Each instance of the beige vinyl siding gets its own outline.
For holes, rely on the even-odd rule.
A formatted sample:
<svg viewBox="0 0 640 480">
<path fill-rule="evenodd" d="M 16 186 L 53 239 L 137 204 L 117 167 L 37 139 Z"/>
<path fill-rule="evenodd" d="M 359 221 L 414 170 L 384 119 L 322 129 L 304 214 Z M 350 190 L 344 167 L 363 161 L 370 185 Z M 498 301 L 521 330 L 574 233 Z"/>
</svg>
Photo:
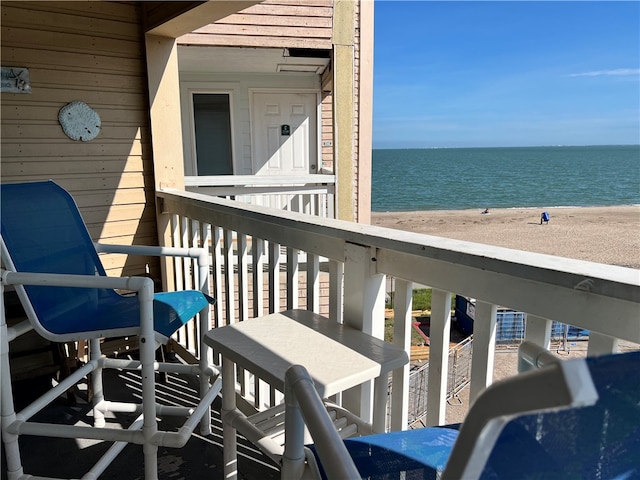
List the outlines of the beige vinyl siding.
<svg viewBox="0 0 640 480">
<path fill-rule="evenodd" d="M 179 38 L 179 44 L 222 46 L 269 47 L 330 49 L 332 45 L 332 28 L 333 0 L 266 0 L 261 3 L 224 18 Z"/>
<path fill-rule="evenodd" d="M 97 2 L 2 2 L 2 40 L 1 57 L 3 65 L 29 68 L 32 94 L 2 94 L 1 144 L 2 148 L 1 173 L 2 183 L 53 179 L 71 192 L 82 212 L 92 238 L 107 243 L 158 244 L 154 209 L 153 170 L 150 138 L 148 96 L 141 15 L 140 7 L 133 3 Z M 73 141 L 64 134 L 58 122 L 59 109 L 73 100 L 85 101 L 101 116 L 101 133 L 90 142 Z M 147 263 L 155 275 L 159 272 L 156 259 L 104 256 L 105 266 L 112 275 L 144 273 Z"/>
</svg>

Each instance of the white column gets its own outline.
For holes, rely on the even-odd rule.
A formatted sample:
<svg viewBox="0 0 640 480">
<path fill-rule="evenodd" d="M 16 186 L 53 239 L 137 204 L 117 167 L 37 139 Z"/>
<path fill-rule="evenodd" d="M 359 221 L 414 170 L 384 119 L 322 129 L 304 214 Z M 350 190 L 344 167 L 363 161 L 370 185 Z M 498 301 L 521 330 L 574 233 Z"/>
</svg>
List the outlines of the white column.
<svg viewBox="0 0 640 480">
<path fill-rule="evenodd" d="M 384 338 L 384 296 L 385 276 L 376 273 L 375 264 L 375 249 L 347 243 L 345 247 L 344 290 L 344 323 L 363 332 L 378 338 Z M 373 393 L 372 382 L 368 382 L 360 386 L 345 392 L 343 396 L 343 403 L 346 408 L 358 415 L 366 421 L 371 422 L 373 410 Z"/>
</svg>

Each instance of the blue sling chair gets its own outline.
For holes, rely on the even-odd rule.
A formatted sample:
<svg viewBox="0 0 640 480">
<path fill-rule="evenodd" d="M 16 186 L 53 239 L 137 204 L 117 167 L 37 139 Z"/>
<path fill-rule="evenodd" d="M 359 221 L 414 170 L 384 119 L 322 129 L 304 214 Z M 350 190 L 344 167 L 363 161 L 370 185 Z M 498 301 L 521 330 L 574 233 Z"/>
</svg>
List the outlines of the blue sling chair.
<svg viewBox="0 0 640 480">
<path fill-rule="evenodd" d="M 543 368 L 525 372 L 492 385 L 478 397 L 460 428 L 436 427 L 372 435 L 340 440 L 326 418 L 312 381 L 302 366 L 291 367 L 287 373 L 286 403 L 288 416 L 282 478 L 288 480 L 308 475 L 318 478 L 339 479 L 366 478 L 371 480 L 406 479 L 493 480 L 538 479 L 608 479 L 627 480 L 640 478 L 640 351 L 583 359 L 561 360 L 536 346 L 533 365 Z M 305 448 L 301 437 L 306 423 L 315 444 Z"/>
<path fill-rule="evenodd" d="M 6 454 L 6 468 L 9 480 L 20 478 L 23 473 L 17 437 L 23 434 L 53 437 L 98 439 L 115 443 L 88 474 L 88 478 L 97 478 L 128 443 L 143 445 L 145 479 L 157 478 L 157 446 L 182 448 L 198 424 L 203 435 L 210 433 L 210 406 L 222 387 L 217 369 L 208 364 L 208 347 L 199 339 L 200 365 L 156 362 L 155 352 L 159 344 L 166 343 L 175 332 L 193 318 L 198 315 L 200 338 L 209 328 L 209 307 L 212 300 L 199 290 L 191 290 L 154 294 L 154 283 L 149 277 L 108 278 L 97 252 L 190 257 L 196 259 L 201 289 L 207 286 L 209 264 L 207 250 L 134 246 L 94 245 L 76 205 L 69 193 L 52 181 L 0 185 L 0 206 L 2 269 L 0 287 L 0 298 L 6 285 L 14 285 L 28 319 L 12 327 L 7 327 L 4 306 L 1 310 L 0 340 L 2 437 Z M 90 341 L 90 360 L 20 412 L 15 413 L 9 362 L 9 342 L 31 329 L 52 342 Z M 93 427 L 31 422 L 35 414 L 90 373 L 93 392 Z M 155 389 L 156 371 L 195 375 L 199 378 L 200 400 L 196 408 L 161 405 L 157 402 Z M 142 385 L 141 404 L 106 401 L 103 393 L 102 368 L 140 370 Z M 137 335 L 139 342 L 139 360 L 103 357 L 100 349 L 101 339 Z M 106 411 L 134 413 L 139 416 L 128 429 L 107 428 Z M 186 417 L 184 425 L 176 431 L 159 431 L 157 416 L 174 415 Z M 134 292 L 136 295 L 122 295 L 116 290 Z"/>
</svg>

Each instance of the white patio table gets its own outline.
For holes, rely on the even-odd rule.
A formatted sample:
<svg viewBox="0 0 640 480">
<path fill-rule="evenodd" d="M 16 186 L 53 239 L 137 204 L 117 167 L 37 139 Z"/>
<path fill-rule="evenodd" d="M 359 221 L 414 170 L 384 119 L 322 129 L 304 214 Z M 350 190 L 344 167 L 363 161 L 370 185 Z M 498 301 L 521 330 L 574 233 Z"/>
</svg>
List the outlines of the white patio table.
<svg viewBox="0 0 640 480">
<path fill-rule="evenodd" d="M 374 379 L 374 400 L 373 431 L 384 431 L 387 390 L 387 373 L 406 364 L 409 360 L 406 351 L 355 329 L 306 310 L 289 310 L 210 330 L 205 336 L 205 342 L 221 355 L 223 372 L 222 401 L 225 479 L 237 478 L 237 464 L 236 429 L 225 419 L 235 417 L 228 412 L 236 412 L 235 379 L 235 365 L 251 372 L 283 393 L 286 370 L 293 365 L 303 365 L 308 371 L 320 396 L 326 398 Z"/>
</svg>

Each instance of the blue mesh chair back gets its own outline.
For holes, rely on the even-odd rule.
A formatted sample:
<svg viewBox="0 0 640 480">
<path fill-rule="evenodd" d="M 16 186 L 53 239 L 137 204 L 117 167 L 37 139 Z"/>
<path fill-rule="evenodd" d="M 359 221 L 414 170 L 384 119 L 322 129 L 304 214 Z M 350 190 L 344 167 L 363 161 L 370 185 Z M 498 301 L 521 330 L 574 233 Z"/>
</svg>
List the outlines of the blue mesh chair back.
<svg viewBox="0 0 640 480">
<path fill-rule="evenodd" d="M 106 275 L 89 233 L 74 200 L 68 192 L 52 181 L 31 183 L 7 184 L 0 185 L 0 218 L 2 241 L 15 271 L 22 272 L 88 275 Z M 25 286 L 24 290 L 37 318 L 32 320 L 40 324 L 44 330 L 39 332 L 46 336 L 46 331 L 54 338 L 81 337 L 80 332 L 111 331 L 113 336 L 134 333 L 139 326 L 139 304 L 136 296 L 124 296 L 110 289 L 39 286 Z M 154 303 L 154 324 L 156 332 L 167 338 L 209 303 L 200 291 L 187 291 L 155 294 Z"/>
<path fill-rule="evenodd" d="M 597 403 L 592 406 L 522 416 L 514 419 L 505 426 L 492 451 L 481 477 L 486 480 L 538 479 L 542 480 L 561 479 L 640 479 L 640 351 L 621 354 L 588 358 L 587 363 L 599 396 Z M 437 478 L 444 469 L 458 434 L 457 426 L 449 427 L 435 427 L 373 435 L 348 439 L 344 442 L 362 477 L 374 480 L 395 479 L 400 471 L 407 480 Z"/>
</svg>

